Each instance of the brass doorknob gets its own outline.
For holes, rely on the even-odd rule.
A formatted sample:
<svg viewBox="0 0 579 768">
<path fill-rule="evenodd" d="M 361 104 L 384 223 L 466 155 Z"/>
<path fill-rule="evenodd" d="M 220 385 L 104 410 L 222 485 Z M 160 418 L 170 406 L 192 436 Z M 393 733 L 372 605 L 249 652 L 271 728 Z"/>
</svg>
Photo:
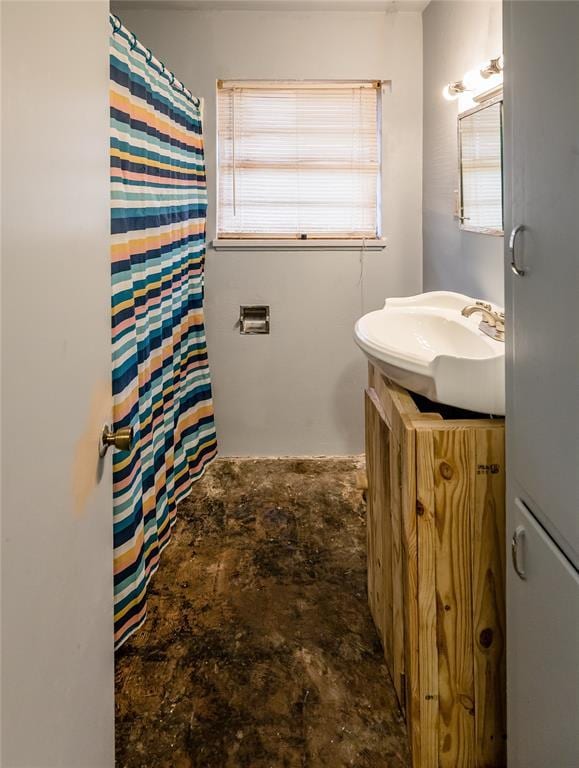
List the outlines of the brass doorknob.
<svg viewBox="0 0 579 768">
<path fill-rule="evenodd" d="M 133 444 L 133 438 L 134 432 L 133 427 L 122 427 L 114 431 L 110 425 L 105 424 L 102 431 L 99 446 L 99 455 L 103 457 L 110 446 L 114 446 L 117 450 L 124 451 L 130 451 Z"/>
</svg>

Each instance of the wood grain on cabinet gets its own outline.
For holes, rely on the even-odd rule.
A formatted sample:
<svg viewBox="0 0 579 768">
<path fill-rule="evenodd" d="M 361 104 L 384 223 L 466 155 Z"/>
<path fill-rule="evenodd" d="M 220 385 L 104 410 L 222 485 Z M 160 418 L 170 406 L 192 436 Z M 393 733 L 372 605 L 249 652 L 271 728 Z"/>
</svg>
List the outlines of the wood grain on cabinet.
<svg viewBox="0 0 579 768">
<path fill-rule="evenodd" d="M 385 659 L 407 721 L 414 768 L 501 768 L 505 765 L 504 510 L 504 420 L 473 417 L 449 419 L 436 412 L 421 412 L 411 394 L 392 383 L 370 365 L 366 404 L 368 499 L 368 578 L 370 606 L 384 646 Z"/>
</svg>

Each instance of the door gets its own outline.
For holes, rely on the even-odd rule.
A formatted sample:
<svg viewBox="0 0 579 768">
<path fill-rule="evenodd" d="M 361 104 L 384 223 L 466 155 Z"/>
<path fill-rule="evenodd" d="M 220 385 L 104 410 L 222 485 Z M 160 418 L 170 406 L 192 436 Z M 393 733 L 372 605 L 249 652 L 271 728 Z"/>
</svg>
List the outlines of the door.
<svg viewBox="0 0 579 768">
<path fill-rule="evenodd" d="M 579 256 L 579 128 L 579 2 L 528 2 L 518 1 L 504 3 L 506 222 L 506 234 L 519 224 L 525 226 L 515 241 L 515 261 L 525 274 L 515 277 L 508 263 L 511 257 L 507 247 L 506 286 L 507 324 L 507 434 L 511 482 L 567 556 L 579 567 L 579 490 L 576 471 L 579 461 Z"/>
<path fill-rule="evenodd" d="M 403 567 L 401 525 L 401 477 L 402 469 L 400 448 L 379 396 L 374 388 L 365 391 L 366 467 L 368 482 L 367 509 L 368 589 L 370 609 L 383 646 L 385 659 L 401 708 L 405 711 L 404 632 L 403 581 Z M 396 418 L 394 410 L 395 406 L 391 402 L 390 417 Z M 382 393 L 382 397 L 389 398 L 386 388 Z"/>
<path fill-rule="evenodd" d="M 392 622 L 393 608 L 392 559 L 392 529 L 390 517 L 390 479 L 389 474 L 391 433 L 376 401 L 376 394 L 367 390 L 365 394 L 366 452 L 368 488 L 367 498 L 368 595 L 371 612 L 383 646 L 386 661 L 391 675 L 393 676 L 393 627 Z"/>
<path fill-rule="evenodd" d="M 510 536 L 516 535 L 517 549 L 517 568 L 523 572 L 524 579 L 518 577 L 513 561 L 507 570 L 509 630 L 508 641 L 508 661 L 509 679 L 507 695 L 510 702 L 508 736 L 508 768 L 577 768 L 579 764 L 579 574 L 521 502 L 516 499 L 511 510 Z"/>
<path fill-rule="evenodd" d="M 2 2 L 2 647 L 2 765 L 6 768 L 112 768 L 114 761 L 112 534 L 111 457 L 99 460 L 97 442 L 103 423 L 111 419 L 111 392 L 108 137 L 108 3 L 98 0 L 88 3 L 54 2 Z"/>
</svg>

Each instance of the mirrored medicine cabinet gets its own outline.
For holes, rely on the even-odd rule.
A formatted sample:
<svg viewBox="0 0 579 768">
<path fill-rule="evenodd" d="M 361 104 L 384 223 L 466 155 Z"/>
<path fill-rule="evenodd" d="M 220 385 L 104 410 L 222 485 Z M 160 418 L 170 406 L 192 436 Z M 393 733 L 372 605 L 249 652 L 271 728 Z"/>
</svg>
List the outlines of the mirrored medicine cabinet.
<svg viewBox="0 0 579 768">
<path fill-rule="evenodd" d="M 474 107 L 458 115 L 458 145 L 459 165 L 458 216 L 460 228 L 467 231 L 503 236 L 503 98 L 502 92 L 493 97 L 482 101 Z"/>
</svg>

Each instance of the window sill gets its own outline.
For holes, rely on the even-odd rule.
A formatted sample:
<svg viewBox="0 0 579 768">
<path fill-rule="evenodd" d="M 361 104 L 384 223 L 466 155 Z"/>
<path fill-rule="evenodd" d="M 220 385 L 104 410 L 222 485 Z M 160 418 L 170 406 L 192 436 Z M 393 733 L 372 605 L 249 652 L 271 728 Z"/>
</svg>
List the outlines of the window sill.
<svg viewBox="0 0 579 768">
<path fill-rule="evenodd" d="M 385 238 L 362 239 L 343 239 L 277 240 L 223 239 L 216 238 L 212 241 L 211 246 L 215 251 L 292 251 L 296 250 L 353 251 L 361 250 L 374 251 L 381 251 L 387 247 L 387 242 Z"/>
<path fill-rule="evenodd" d="M 504 230 L 500 229 L 480 227 L 466 225 L 460 223 L 459 228 L 461 231 L 480 234 L 493 236 L 498 237 L 504 237 Z"/>
</svg>

